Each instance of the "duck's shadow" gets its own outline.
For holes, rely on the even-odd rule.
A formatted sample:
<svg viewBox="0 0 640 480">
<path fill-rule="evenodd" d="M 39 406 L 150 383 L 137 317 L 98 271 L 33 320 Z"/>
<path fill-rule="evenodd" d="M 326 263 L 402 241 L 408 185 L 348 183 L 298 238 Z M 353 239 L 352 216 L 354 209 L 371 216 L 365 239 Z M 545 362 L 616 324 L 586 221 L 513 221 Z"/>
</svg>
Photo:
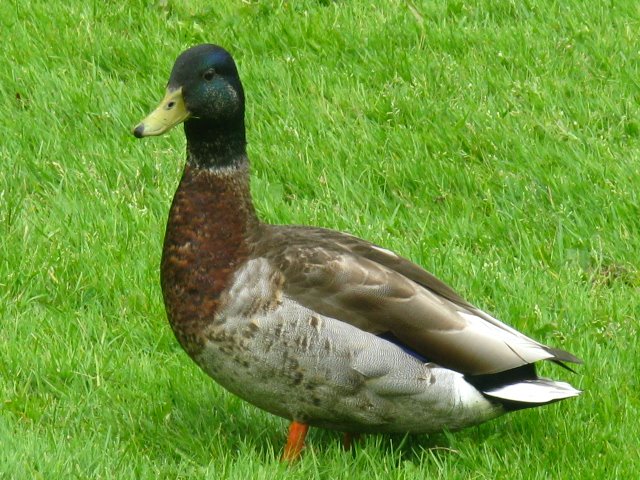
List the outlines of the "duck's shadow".
<svg viewBox="0 0 640 480">
<path fill-rule="evenodd" d="M 200 385 L 189 391 L 187 396 L 182 388 L 169 388 L 165 395 L 161 395 L 162 401 L 170 403 L 163 408 L 166 413 L 154 423 L 148 421 L 140 424 L 147 431 L 137 432 L 143 437 L 147 448 L 165 460 L 170 452 L 182 460 L 186 458 L 197 464 L 207 464 L 222 455 L 231 461 L 249 456 L 263 463 L 270 463 L 279 459 L 286 440 L 288 421 L 265 413 L 214 385 Z M 446 433 L 426 435 L 378 434 L 365 434 L 357 436 L 350 451 L 344 451 L 342 443 L 343 436 L 341 432 L 312 428 L 307 439 L 307 452 L 312 451 L 315 456 L 336 455 L 358 458 L 359 452 L 371 449 L 378 455 L 402 462 L 407 461 L 417 462 L 424 458 L 425 452 L 438 457 L 459 454 L 455 447 L 454 434 Z M 491 433 L 485 429 L 472 428 L 455 434 L 456 438 L 461 435 L 473 438 L 481 443 Z"/>
<path fill-rule="evenodd" d="M 428 435 L 424 434 L 366 434 L 358 435 L 349 451 L 344 451 L 342 443 L 342 433 L 328 430 L 317 429 L 311 437 L 309 443 L 316 452 L 336 450 L 346 457 L 352 456 L 356 460 L 364 451 L 375 452 L 375 456 L 389 459 L 393 463 L 400 464 L 404 462 L 418 463 L 424 459 L 426 452 L 431 456 L 441 457 L 460 454 L 460 452 L 451 445 L 456 443 L 451 433 L 446 432 Z M 469 435 L 472 431 L 466 431 L 461 435 Z"/>
</svg>

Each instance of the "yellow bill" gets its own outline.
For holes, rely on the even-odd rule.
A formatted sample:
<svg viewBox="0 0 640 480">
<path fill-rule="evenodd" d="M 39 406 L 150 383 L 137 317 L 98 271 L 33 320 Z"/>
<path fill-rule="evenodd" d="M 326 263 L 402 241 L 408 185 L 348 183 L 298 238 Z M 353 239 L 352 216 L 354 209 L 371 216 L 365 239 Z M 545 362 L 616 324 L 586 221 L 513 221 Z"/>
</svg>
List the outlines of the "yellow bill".
<svg viewBox="0 0 640 480">
<path fill-rule="evenodd" d="M 133 130 L 133 134 L 138 138 L 161 135 L 169 130 L 176 125 L 188 119 L 191 114 L 186 107 L 182 93 L 182 88 L 172 89 L 168 88 L 165 96 L 157 108 L 137 125 Z"/>
</svg>

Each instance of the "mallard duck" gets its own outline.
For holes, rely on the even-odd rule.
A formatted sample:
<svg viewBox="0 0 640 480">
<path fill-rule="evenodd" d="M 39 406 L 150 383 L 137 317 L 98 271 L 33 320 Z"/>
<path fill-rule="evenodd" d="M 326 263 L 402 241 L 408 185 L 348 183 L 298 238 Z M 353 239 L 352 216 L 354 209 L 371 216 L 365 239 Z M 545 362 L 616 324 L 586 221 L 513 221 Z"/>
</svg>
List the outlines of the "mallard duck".
<svg viewBox="0 0 640 480">
<path fill-rule="evenodd" d="M 233 57 L 222 47 L 204 43 L 179 54 L 170 76 L 164 99 L 132 132 L 137 138 L 160 135 L 183 122 L 187 143 L 185 168 L 169 213 L 161 263 L 161 285 L 168 318 L 177 340 L 196 364 L 227 390 L 260 408 L 292 421 L 283 456 L 287 461 L 299 457 L 309 425 L 350 433 L 369 432 L 425 433 L 459 429 L 486 421 L 510 411 L 538 406 L 578 395 L 580 391 L 565 383 L 536 376 L 535 361 L 582 362 L 566 351 L 540 344 L 470 304 L 442 281 L 416 264 L 384 248 L 351 235 L 321 228 L 264 224 L 256 215 L 250 192 L 244 118 L 245 104 L 243 89 Z"/>
</svg>

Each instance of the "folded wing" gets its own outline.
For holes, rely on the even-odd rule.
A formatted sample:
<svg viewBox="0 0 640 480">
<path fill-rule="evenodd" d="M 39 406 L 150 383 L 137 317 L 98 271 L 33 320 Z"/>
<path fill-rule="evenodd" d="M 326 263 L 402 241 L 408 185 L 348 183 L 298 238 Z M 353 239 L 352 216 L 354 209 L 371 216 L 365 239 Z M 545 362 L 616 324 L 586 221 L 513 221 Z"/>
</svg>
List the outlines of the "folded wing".
<svg viewBox="0 0 640 480">
<path fill-rule="evenodd" d="M 280 253 L 273 260 L 277 262 L 286 278 L 284 294 L 316 312 L 348 323 L 375 335 L 390 334 L 422 356 L 443 366 L 470 375 L 481 375 L 500 372 L 545 359 L 579 362 L 577 358 L 567 352 L 547 347 L 529 338 L 469 304 L 448 286 L 417 265 L 387 250 L 351 236 L 328 230 L 300 227 L 286 228 L 287 243 L 281 243 Z M 284 231 L 280 227 L 271 233 L 275 242 Z"/>
</svg>

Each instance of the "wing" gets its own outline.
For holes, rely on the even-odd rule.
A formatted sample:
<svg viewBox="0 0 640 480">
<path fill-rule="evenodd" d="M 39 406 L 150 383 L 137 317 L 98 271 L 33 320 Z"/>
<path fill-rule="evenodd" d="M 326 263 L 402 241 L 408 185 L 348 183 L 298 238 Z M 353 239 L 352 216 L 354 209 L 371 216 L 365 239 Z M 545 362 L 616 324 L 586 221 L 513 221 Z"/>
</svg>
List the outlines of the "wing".
<svg viewBox="0 0 640 480">
<path fill-rule="evenodd" d="M 390 333 L 411 349 L 443 366 L 466 374 L 477 375 L 499 372 L 545 359 L 579 362 L 577 358 L 566 352 L 547 347 L 529 338 L 469 304 L 447 285 L 417 265 L 387 250 L 349 235 L 317 228 L 271 226 L 266 229 L 268 252 L 264 252 L 284 274 L 284 294 L 308 308 L 377 335 Z"/>
</svg>

